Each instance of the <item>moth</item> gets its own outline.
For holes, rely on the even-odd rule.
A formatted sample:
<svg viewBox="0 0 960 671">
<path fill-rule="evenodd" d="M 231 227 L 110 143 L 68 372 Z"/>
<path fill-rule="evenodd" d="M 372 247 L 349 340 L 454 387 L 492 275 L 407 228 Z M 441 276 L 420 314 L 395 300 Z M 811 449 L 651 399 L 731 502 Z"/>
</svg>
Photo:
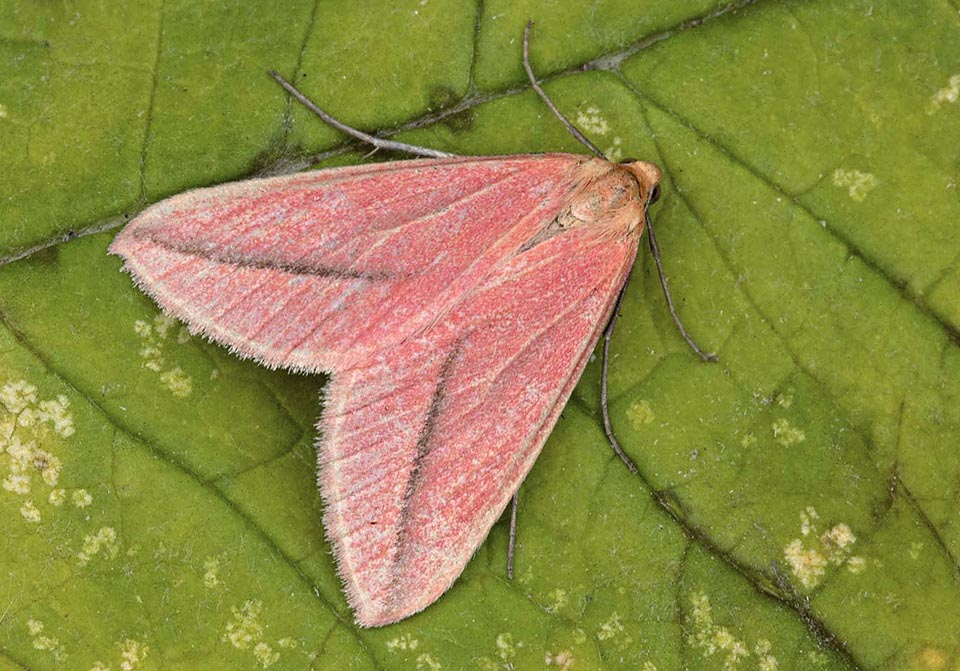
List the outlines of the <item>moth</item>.
<svg viewBox="0 0 960 671">
<path fill-rule="evenodd" d="M 523 40 L 523 62 L 534 90 L 595 156 L 557 153 L 483 157 L 456 156 L 366 135 L 331 118 L 273 72 L 279 83 L 334 127 L 381 148 L 404 151 L 428 158 L 347 167 L 245 181 L 186 192 L 151 206 L 123 229 L 110 246 L 139 286 L 168 313 L 203 335 L 269 367 L 330 374 L 318 427 L 319 485 L 324 503 L 324 524 L 350 604 L 360 626 L 379 626 L 403 619 L 433 603 L 451 586 L 520 486 L 546 441 L 599 339 L 617 310 L 661 176 L 658 166 L 641 160 L 613 164 L 560 113 L 539 86 L 528 63 L 529 24 Z M 615 450 L 630 463 L 614 439 L 606 412 L 606 371 L 603 367 L 604 421 Z"/>
</svg>

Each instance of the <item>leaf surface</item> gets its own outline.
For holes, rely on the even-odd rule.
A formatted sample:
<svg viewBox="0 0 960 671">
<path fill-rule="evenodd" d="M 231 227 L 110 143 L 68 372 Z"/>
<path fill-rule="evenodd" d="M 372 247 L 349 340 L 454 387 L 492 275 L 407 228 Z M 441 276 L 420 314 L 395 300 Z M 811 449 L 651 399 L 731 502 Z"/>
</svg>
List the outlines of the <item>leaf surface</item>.
<svg viewBox="0 0 960 671">
<path fill-rule="evenodd" d="M 500 669 L 958 669 L 960 664 L 960 257 L 958 180 L 960 124 L 960 20 L 956 3 L 778 2 L 531 3 L 402 2 L 250 3 L 4 4 L 0 14 L 0 411 L 0 667 L 15 669 Z M 264 71 L 274 67 L 346 123 L 458 154 L 580 150 L 527 87 L 520 65 L 520 35 L 533 17 L 532 63 L 556 102 L 610 157 L 653 159 L 665 169 L 664 194 L 652 213 L 678 310 L 695 337 L 721 359 L 706 366 L 688 351 L 668 316 L 649 254 L 638 260 L 612 346 L 612 416 L 617 435 L 642 472 L 633 477 L 610 452 L 599 422 L 598 364 L 591 364 L 522 490 L 516 580 L 505 580 L 506 523 L 499 523 L 455 586 L 426 612 L 394 626 L 364 631 L 353 626 L 323 535 L 312 448 L 324 379 L 268 371 L 186 333 L 136 290 L 105 250 L 117 229 L 149 203 L 189 188 L 298 170 L 317 152 L 325 165 L 359 162 L 364 152 L 290 102 Z"/>
</svg>

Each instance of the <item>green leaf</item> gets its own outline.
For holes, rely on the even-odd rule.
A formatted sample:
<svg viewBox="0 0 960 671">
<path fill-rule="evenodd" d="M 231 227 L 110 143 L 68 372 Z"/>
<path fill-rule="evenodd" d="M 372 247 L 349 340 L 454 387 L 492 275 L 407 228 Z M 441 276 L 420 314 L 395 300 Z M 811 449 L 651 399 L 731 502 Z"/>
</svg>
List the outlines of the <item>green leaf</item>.
<svg viewBox="0 0 960 671">
<path fill-rule="evenodd" d="M 436 0 L 285 3 L 280 13 L 269 3 L 34 3 L 10 1 L 0 9 L 0 379 L 0 667 L 14 669 L 760 669 L 888 669 L 954 671 L 960 667 L 960 202 L 960 19 L 956 2 L 726 2 L 464 3 Z M 554 100 L 611 158 L 644 157 L 664 167 L 665 189 L 652 214 L 678 311 L 695 338 L 721 358 L 704 365 L 686 347 L 670 318 L 648 253 L 639 257 L 612 345 L 611 421 L 640 474 L 629 473 L 608 447 L 599 419 L 598 362 L 591 364 L 522 490 L 515 581 L 505 580 L 506 523 L 499 523 L 451 590 L 423 613 L 391 627 L 363 631 L 352 624 L 323 534 L 313 444 L 323 378 L 268 371 L 186 333 L 139 293 L 105 249 L 120 226 L 148 204 L 185 189 L 305 167 L 318 151 L 329 164 L 363 160 L 343 138 L 292 102 L 264 71 L 276 68 L 344 122 L 465 155 L 581 149 L 527 87 L 520 64 L 520 35 L 533 17 L 532 63 Z"/>
</svg>

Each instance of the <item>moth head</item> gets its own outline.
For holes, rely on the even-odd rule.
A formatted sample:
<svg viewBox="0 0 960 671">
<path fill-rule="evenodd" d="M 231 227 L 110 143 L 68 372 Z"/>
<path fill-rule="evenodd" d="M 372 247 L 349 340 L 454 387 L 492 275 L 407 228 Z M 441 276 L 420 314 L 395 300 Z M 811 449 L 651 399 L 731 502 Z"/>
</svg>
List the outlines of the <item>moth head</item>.
<svg viewBox="0 0 960 671">
<path fill-rule="evenodd" d="M 650 162 L 633 159 L 626 159 L 619 162 L 623 168 L 632 174 L 637 181 L 640 187 L 640 195 L 646 207 L 658 201 L 660 194 L 660 183 L 662 176 L 662 170 L 655 164 Z"/>
</svg>

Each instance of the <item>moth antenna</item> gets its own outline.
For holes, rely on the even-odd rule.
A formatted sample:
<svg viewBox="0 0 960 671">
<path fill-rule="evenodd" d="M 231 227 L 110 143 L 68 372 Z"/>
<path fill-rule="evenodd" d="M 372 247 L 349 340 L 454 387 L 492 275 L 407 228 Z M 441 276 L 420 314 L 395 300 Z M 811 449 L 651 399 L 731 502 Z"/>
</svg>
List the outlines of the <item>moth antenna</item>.
<svg viewBox="0 0 960 671">
<path fill-rule="evenodd" d="M 432 158 L 438 158 L 455 157 L 455 154 L 381 138 L 371 135 L 347 125 L 333 117 L 323 110 L 274 70 L 268 70 L 268 74 L 304 106 L 332 127 L 352 137 L 372 145 L 377 149 L 397 151 Z"/>
<path fill-rule="evenodd" d="M 576 127 L 570 122 L 562 112 L 558 109 L 538 83 L 529 62 L 529 35 L 534 21 L 529 20 L 524 31 L 523 42 L 523 65 L 532 87 L 538 95 L 559 120 L 566 126 L 568 132 L 599 158 L 607 160 L 606 156 Z"/>
<path fill-rule="evenodd" d="M 514 574 L 514 562 L 518 507 L 519 489 L 514 494 L 512 498 L 507 560 L 507 576 L 509 580 L 513 580 Z"/>
<path fill-rule="evenodd" d="M 700 348 L 688 333 L 676 312 L 661 261 L 659 249 L 649 215 L 646 216 L 646 224 L 649 243 L 657 268 L 660 281 L 670 314 L 680 333 L 690 347 L 706 362 L 715 362 L 719 359 L 716 354 L 706 352 Z"/>
</svg>

